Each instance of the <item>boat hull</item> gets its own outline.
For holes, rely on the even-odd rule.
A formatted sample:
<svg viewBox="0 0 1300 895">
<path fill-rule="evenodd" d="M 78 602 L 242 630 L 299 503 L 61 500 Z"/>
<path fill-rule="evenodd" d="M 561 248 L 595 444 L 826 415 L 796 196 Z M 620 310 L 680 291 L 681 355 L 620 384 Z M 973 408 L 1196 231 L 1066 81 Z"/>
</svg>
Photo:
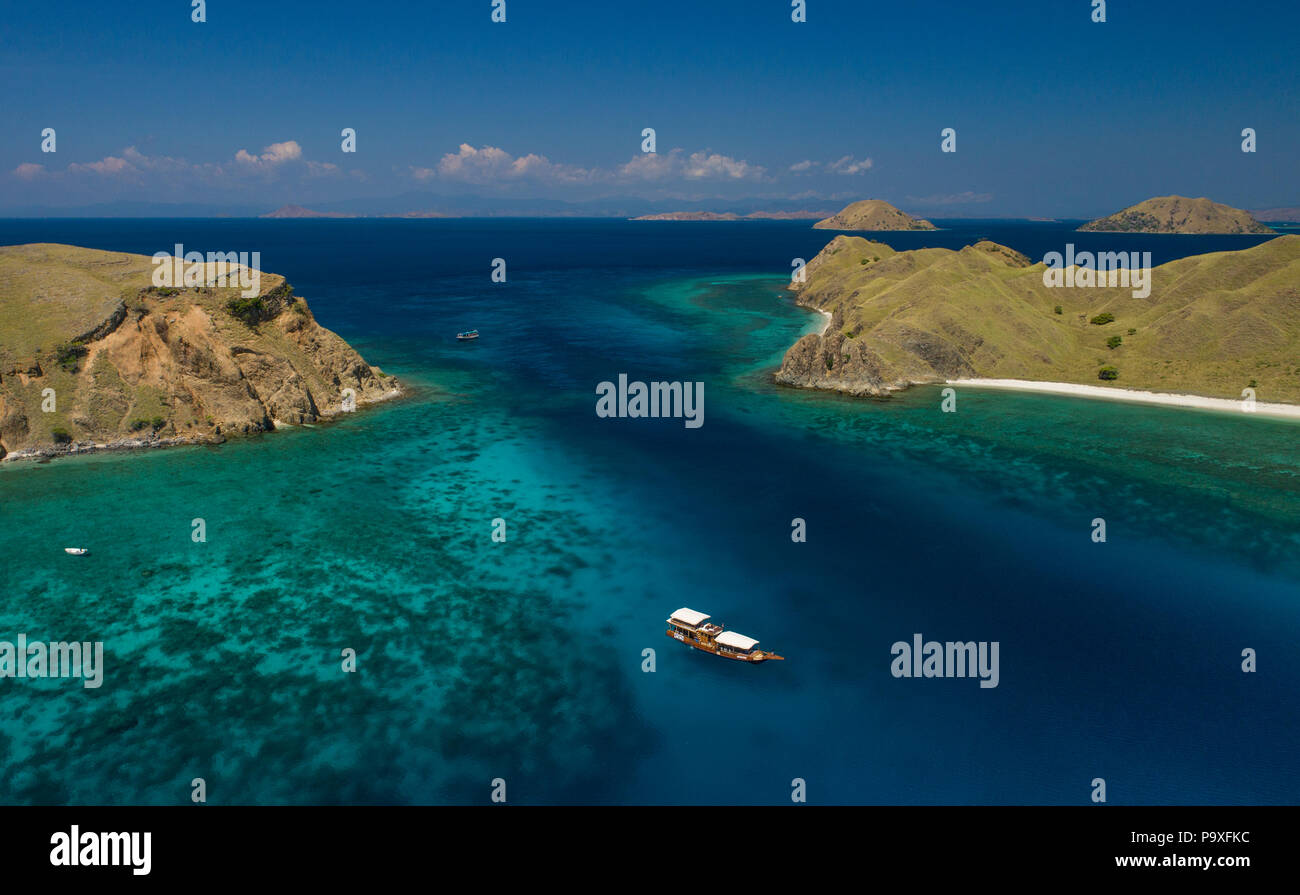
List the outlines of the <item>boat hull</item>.
<svg viewBox="0 0 1300 895">
<path fill-rule="evenodd" d="M 719 657 L 752 664 L 773 660 L 783 661 L 784 657 L 773 653 L 762 651 L 755 651 L 748 653 L 741 653 L 721 647 L 715 643 L 692 639 L 670 629 L 666 631 L 666 636 L 690 647 Z"/>
</svg>

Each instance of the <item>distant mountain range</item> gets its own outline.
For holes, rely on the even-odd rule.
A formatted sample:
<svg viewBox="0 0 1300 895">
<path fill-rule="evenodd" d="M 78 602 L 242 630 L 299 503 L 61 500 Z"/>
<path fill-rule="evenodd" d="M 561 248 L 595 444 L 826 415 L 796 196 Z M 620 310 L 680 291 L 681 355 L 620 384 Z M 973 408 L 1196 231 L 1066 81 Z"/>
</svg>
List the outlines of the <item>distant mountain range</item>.
<svg viewBox="0 0 1300 895">
<path fill-rule="evenodd" d="M 703 211 L 693 212 L 671 212 L 643 215 L 631 219 L 637 221 L 728 221 L 753 220 L 785 220 L 816 219 L 826 217 L 827 211 L 794 211 L 790 212 L 758 211 L 743 215 L 732 212 L 722 213 Z"/>
<path fill-rule="evenodd" d="M 413 211 L 400 214 L 386 214 L 376 215 L 358 214 L 336 211 L 323 212 L 310 209 L 297 205 L 286 205 L 272 212 L 260 215 L 259 218 L 276 219 L 352 219 L 364 217 L 401 218 L 445 218 L 455 216 L 444 213 L 432 211 Z"/>
<path fill-rule="evenodd" d="M 175 203 L 119 201 L 80 206 L 11 208 L 0 212 L 0 217 L 79 218 L 203 217 L 274 218 L 445 217 L 589 217 L 627 218 L 666 213 L 693 213 L 780 218 L 810 216 L 808 200 L 764 199 L 683 201 L 679 199 L 650 199 L 623 196 L 574 201 L 554 199 L 440 194 L 424 191 L 409 191 L 398 195 L 319 202 L 299 201 L 278 207 L 200 203 Z"/>
<path fill-rule="evenodd" d="M 288 219 L 311 218 L 351 218 L 357 216 L 341 212 L 324 212 L 308 209 L 298 205 L 284 205 L 275 211 L 259 215 L 260 218 Z"/>
<path fill-rule="evenodd" d="M 597 217 L 656 220 L 827 219 L 822 229 L 927 229 L 921 220 L 904 214 L 882 199 L 855 203 L 835 214 L 810 210 L 818 207 L 808 199 L 710 199 L 686 201 L 678 199 L 652 199 L 625 196 L 571 201 L 539 198 L 509 198 L 468 194 L 440 194 L 427 191 L 407 191 L 399 195 L 316 202 L 300 200 L 282 206 L 122 200 L 85 205 L 57 207 L 41 206 L 12 207 L 0 210 L 0 217 L 25 218 L 255 218 L 282 219 L 386 217 Z M 1277 207 L 1253 212 L 1255 220 L 1300 222 L 1300 207 Z M 1012 215 L 987 215 L 1007 219 L 1027 219 Z M 1247 217 L 1252 213 L 1229 209 Z M 1029 216 L 1029 220 L 1053 220 Z M 1140 208 L 1135 206 L 1120 214 Z"/>
<path fill-rule="evenodd" d="M 1282 208 L 1276 208 L 1257 210 L 1252 212 L 1255 218 L 1261 221 L 1286 222 L 1300 222 L 1300 207 L 1284 207 Z"/>
</svg>

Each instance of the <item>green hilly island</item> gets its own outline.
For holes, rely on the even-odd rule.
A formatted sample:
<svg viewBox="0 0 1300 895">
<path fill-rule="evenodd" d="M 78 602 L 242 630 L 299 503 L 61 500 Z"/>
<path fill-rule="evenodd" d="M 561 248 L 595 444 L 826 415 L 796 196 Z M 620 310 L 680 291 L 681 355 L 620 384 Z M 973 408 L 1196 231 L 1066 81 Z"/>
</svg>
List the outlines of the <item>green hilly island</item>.
<svg viewBox="0 0 1300 895">
<path fill-rule="evenodd" d="M 1249 212 L 1203 198 L 1189 198 L 1178 196 L 1166 196 L 1149 199 L 1109 216 L 1092 221 L 1080 227 L 1081 231 L 1127 232 L 1186 234 L 1255 234 L 1276 232 L 1257 220 Z"/>
<path fill-rule="evenodd" d="M 906 230 L 933 230 L 937 229 L 931 222 L 908 215 L 886 201 L 875 199 L 852 202 L 838 213 L 814 224 L 815 229 L 888 231 Z"/>
<path fill-rule="evenodd" d="M 396 393 L 397 381 L 369 365 L 338 336 L 317 323 L 307 305 L 279 275 L 261 273 L 259 294 L 243 297 L 239 286 L 154 287 L 152 257 L 51 244 L 0 247 L 0 457 L 111 447 L 222 441 L 226 436 L 274 429 L 278 423 L 306 423 L 341 412 L 345 400 L 361 405 Z"/>
<path fill-rule="evenodd" d="M 1300 235 L 1283 236 L 1249 249 L 1188 257 L 1153 268 L 1151 295 L 1137 299 L 1127 286 L 1055 288 L 1044 285 L 1045 265 L 987 240 L 957 251 L 935 248 L 896 252 L 883 243 L 837 235 L 807 266 L 805 282 L 790 285 L 800 304 L 832 314 L 824 334 L 807 334 L 787 351 L 776 379 L 791 385 L 839 390 L 857 394 L 879 394 L 911 384 L 977 377 L 1066 382 L 1239 399 L 1243 388 L 1256 387 L 1259 401 L 1300 403 Z"/>
</svg>

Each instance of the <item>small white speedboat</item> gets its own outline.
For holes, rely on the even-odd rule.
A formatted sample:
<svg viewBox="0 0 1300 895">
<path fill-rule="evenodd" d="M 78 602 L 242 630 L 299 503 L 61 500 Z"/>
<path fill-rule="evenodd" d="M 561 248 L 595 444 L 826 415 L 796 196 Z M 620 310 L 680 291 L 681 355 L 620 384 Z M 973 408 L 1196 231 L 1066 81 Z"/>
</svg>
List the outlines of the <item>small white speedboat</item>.
<svg viewBox="0 0 1300 895">
<path fill-rule="evenodd" d="M 65 547 L 64 549 L 66 553 L 79 556 L 81 555 L 85 555 L 89 552 L 87 548 L 83 548 Z"/>
</svg>

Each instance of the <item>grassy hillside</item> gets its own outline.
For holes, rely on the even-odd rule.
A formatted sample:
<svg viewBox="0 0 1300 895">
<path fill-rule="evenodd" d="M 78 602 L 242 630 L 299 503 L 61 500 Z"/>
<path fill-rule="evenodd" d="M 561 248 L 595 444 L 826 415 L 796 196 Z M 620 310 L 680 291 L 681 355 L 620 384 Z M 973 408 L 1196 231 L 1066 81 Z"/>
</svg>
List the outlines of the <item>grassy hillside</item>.
<svg viewBox="0 0 1300 895">
<path fill-rule="evenodd" d="M 165 440 L 217 441 L 229 434 L 273 429 L 277 421 L 302 423 L 340 410 L 343 389 L 352 388 L 359 405 L 394 390 L 396 383 L 370 367 L 336 335 L 317 324 L 305 302 L 277 274 L 261 273 L 259 295 L 244 299 L 238 287 L 155 288 L 152 284 L 153 263 L 150 257 L 48 244 L 0 247 L 0 455 L 82 444 Z"/>
<path fill-rule="evenodd" d="M 908 215 L 884 200 L 863 200 L 852 203 L 836 214 L 813 225 L 815 229 L 893 231 L 896 230 L 932 230 L 937 229 L 931 222 Z"/>
<path fill-rule="evenodd" d="M 1300 403 L 1300 236 L 1283 236 L 1251 249 L 1184 258 L 1153 269 L 1151 296 L 1135 299 L 1132 288 L 1049 288 L 1043 284 L 1044 267 L 1005 247 L 987 241 L 955 251 L 935 248 L 896 253 L 885 244 L 839 235 L 807 266 L 806 284 L 793 286 L 801 303 L 833 313 L 826 336 L 807 335 L 788 351 L 778 377 L 787 383 L 873 394 L 912 383 L 973 376 L 1071 382 L 1238 398 L 1243 388 L 1254 386 L 1260 401 Z M 1116 379 L 1101 379 L 1103 367 L 1115 367 Z"/>
<path fill-rule="evenodd" d="M 1259 222 L 1248 212 L 1203 198 L 1189 198 L 1178 196 L 1166 196 L 1149 199 L 1109 216 L 1091 222 L 1080 227 L 1081 231 L 1141 232 L 1148 233 L 1216 234 L 1270 233 L 1276 232 Z"/>
</svg>

